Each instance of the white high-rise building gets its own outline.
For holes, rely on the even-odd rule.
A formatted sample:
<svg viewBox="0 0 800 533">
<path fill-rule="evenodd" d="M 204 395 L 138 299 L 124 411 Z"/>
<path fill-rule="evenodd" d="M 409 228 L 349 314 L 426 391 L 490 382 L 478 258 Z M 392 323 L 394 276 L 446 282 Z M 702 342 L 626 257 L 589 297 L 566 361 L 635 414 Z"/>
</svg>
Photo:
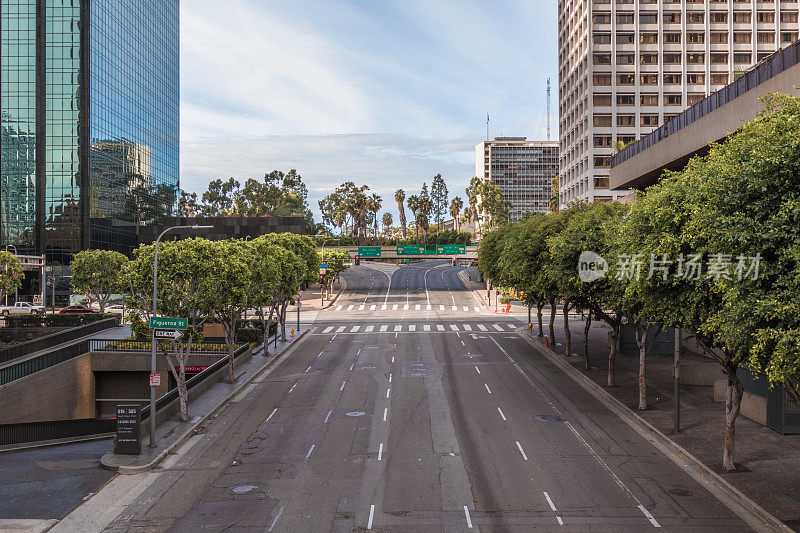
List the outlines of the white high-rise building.
<svg viewBox="0 0 800 533">
<path fill-rule="evenodd" d="M 745 70 L 764 57 L 798 40 L 799 1 L 665 0 L 559 0 L 559 46 L 560 202 L 562 206 L 574 201 L 612 200 L 628 192 L 609 190 L 608 175 L 612 157 L 619 142 L 627 144 L 669 120 L 673 116 L 735 79 L 737 72 Z"/>
</svg>

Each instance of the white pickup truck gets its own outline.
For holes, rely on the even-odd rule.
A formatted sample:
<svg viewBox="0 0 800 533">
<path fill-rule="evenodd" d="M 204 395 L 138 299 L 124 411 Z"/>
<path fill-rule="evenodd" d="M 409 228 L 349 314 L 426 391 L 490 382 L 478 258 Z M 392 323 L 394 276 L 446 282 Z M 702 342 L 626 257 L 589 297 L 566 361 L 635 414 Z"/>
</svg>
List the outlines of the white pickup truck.
<svg viewBox="0 0 800 533">
<path fill-rule="evenodd" d="M 34 305 L 27 302 L 17 302 L 13 305 L 9 306 L 0 306 L 0 315 L 5 316 L 13 314 L 45 314 L 45 308 L 42 306 Z"/>
</svg>

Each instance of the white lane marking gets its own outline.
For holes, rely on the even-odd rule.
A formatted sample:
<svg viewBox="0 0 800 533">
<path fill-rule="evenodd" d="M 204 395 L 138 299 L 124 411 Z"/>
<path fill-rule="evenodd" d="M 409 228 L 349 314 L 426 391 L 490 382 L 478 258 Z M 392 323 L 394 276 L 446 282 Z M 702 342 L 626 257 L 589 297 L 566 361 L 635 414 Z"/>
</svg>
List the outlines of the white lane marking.
<svg viewBox="0 0 800 533">
<path fill-rule="evenodd" d="M 497 324 L 493 324 L 492 327 L 498 331 L 504 331 L 502 327 Z"/>
<path fill-rule="evenodd" d="M 480 330 L 485 332 L 488 331 L 486 327 L 482 324 L 478 324 L 477 326 L 479 329 Z"/>
<path fill-rule="evenodd" d="M 394 330 L 396 332 L 402 331 L 402 325 L 395 325 Z"/>
<path fill-rule="evenodd" d="M 306 373 L 310 371 L 311 367 L 311 365 L 309 365 L 305 371 Z"/>
<path fill-rule="evenodd" d="M 324 350 L 320 352 L 317 357 L 319 358 L 324 352 Z"/>
<path fill-rule="evenodd" d="M 374 304 L 370 306 L 370 311 L 375 311 L 376 309 L 376 305 Z"/>
<path fill-rule="evenodd" d="M 388 408 L 386 408 L 384 409 L 383 418 L 384 423 L 387 420 Z"/>
<path fill-rule="evenodd" d="M 469 312 L 469 306 L 463 306 L 463 311 L 465 312 Z"/>
<path fill-rule="evenodd" d="M 397 310 L 398 308 L 398 304 L 394 304 L 393 303 L 392 310 Z"/>
<path fill-rule="evenodd" d="M 281 515 L 284 509 L 283 505 L 279 510 L 279 511 L 273 520 L 270 526 L 267 531 L 268 531 L 268 533 L 272 531 L 274 527 Z"/>
<path fill-rule="evenodd" d="M 505 421 L 507 420 L 505 416 L 500 407 L 497 407 L 497 409 L 503 421 Z"/>
<path fill-rule="evenodd" d="M 343 381 L 341 387 L 340 386 L 340 390 L 341 392 L 344 388 L 346 383 L 346 381 L 347 380 Z"/>
<path fill-rule="evenodd" d="M 383 304 L 381 307 L 381 310 L 386 310 L 387 308 L 387 304 Z"/>
<path fill-rule="evenodd" d="M 444 331 L 445 329 L 443 325 L 439 324 L 437 324 L 437 331 Z"/>
<path fill-rule="evenodd" d="M 488 385 L 489 384 L 484 384 L 485 387 L 489 394 L 491 394 L 491 391 Z"/>
<path fill-rule="evenodd" d="M 404 303 L 403 310 L 409 310 L 409 304 L 407 304 L 409 303 L 405 304 Z"/>
<path fill-rule="evenodd" d="M 323 331 L 323 333 L 327 333 L 333 330 L 334 326 L 327 326 Z"/>
<path fill-rule="evenodd" d="M 412 332 L 416 331 L 416 325 L 409 325 L 409 331 Z"/>
<path fill-rule="evenodd" d="M 312 444 L 312 445 L 308 451 L 306 457 L 305 455 L 305 459 L 308 459 L 313 451 L 315 447 L 315 444 Z"/>
<path fill-rule="evenodd" d="M 360 355 L 361 349 L 360 347 L 357 352 L 357 356 Z"/>
<path fill-rule="evenodd" d="M 377 460 L 380 461 L 382 457 L 383 443 L 380 443 L 379 448 Z"/>
<path fill-rule="evenodd" d="M 426 324 L 424 325 L 423 326 L 423 331 L 430 331 L 431 329 L 430 325 Z"/>
<path fill-rule="evenodd" d="M 368 333 L 373 331 L 374 327 L 373 325 L 370 325 L 366 327 L 365 332 L 367 332 Z"/>
<path fill-rule="evenodd" d="M 458 326 L 454 324 L 450 324 L 450 329 L 453 331 L 459 331 L 459 330 Z"/>
<path fill-rule="evenodd" d="M 332 410 L 330 410 L 327 414 L 325 418 L 324 423 L 327 423 L 332 413 Z"/>
<path fill-rule="evenodd" d="M 357 326 L 353 326 L 350 331 L 351 333 L 355 333 L 355 332 L 359 331 L 360 327 L 361 326 L 355 325 Z"/>
<path fill-rule="evenodd" d="M 658 528 L 662 527 L 660 525 L 655 519 L 652 515 L 643 505 L 639 504 L 638 507 L 641 511 L 648 519 L 654 527 Z"/>
<path fill-rule="evenodd" d="M 395 362 L 395 358 L 396 357 L 392 356 L 391 361 L 393 363 Z"/>
<path fill-rule="evenodd" d="M 391 383 L 392 381 L 392 373 L 390 373 L 388 378 L 388 382 Z"/>
<path fill-rule="evenodd" d="M 440 311 L 444 311 L 445 310 L 445 306 L 441 304 L 440 303 L 439 309 Z"/>
<path fill-rule="evenodd" d="M 337 311 L 341 310 L 343 306 L 341 305 L 340 305 L 336 307 L 336 311 Z"/>
<path fill-rule="evenodd" d="M 267 417 L 266 421 L 268 422 L 277 411 L 277 409 L 276 407 L 268 417 Z"/>
<path fill-rule="evenodd" d="M 421 311 L 421 306 L 420 304 L 416 304 L 415 306 L 415 310 L 419 311 L 420 309 Z"/>
<path fill-rule="evenodd" d="M 386 332 L 388 328 L 388 326 L 387 325 L 383 325 L 381 326 L 380 327 L 380 332 Z"/>
<path fill-rule="evenodd" d="M 471 529 L 473 527 L 472 524 L 468 507 L 465 504 L 464 509 L 465 515 L 467 526 L 467 527 Z"/>
<path fill-rule="evenodd" d="M 345 326 L 339 326 L 341 327 L 337 328 L 336 333 L 340 333 L 344 331 L 345 330 Z"/>
<path fill-rule="evenodd" d="M 358 311 L 359 310 L 364 310 L 365 307 L 364 304 L 363 304 L 359 305 Z"/>
<path fill-rule="evenodd" d="M 354 367 L 354 363 L 350 366 L 349 370 L 352 371 Z"/>
<path fill-rule="evenodd" d="M 374 507 L 374 504 L 370 506 L 369 519 L 368 517 L 367 529 L 371 531 L 373 521 L 374 511 L 375 505 Z"/>
<path fill-rule="evenodd" d="M 472 327 L 468 324 L 463 324 L 463 327 L 465 331 L 472 331 Z"/>
<path fill-rule="evenodd" d="M 391 388 L 388 388 L 386 394 L 386 398 L 388 399 L 390 394 Z"/>
<path fill-rule="evenodd" d="M 462 340 L 461 339 L 462 346 L 465 346 L 465 342 Z"/>
<path fill-rule="evenodd" d="M 481 373 L 478 367 L 476 365 L 475 367 L 476 371 L 479 375 Z"/>
<path fill-rule="evenodd" d="M 551 508 L 554 513 L 557 513 L 557 510 L 550 497 L 548 493 L 547 492 L 543 492 L 543 493 L 549 504 Z M 563 527 L 563 521 L 559 515 L 556 515 L 556 519 L 559 525 Z"/>
<path fill-rule="evenodd" d="M 474 308 L 474 312 L 476 313 L 480 313 L 480 311 L 479 307 L 475 306 Z"/>
<path fill-rule="evenodd" d="M 348 311 L 353 310 L 354 306 L 354 304 L 352 304 L 347 307 L 347 309 Z"/>
<path fill-rule="evenodd" d="M 289 390 L 287 394 L 292 392 L 296 386 L 297 384 L 297 382 L 295 382 Z"/>
<path fill-rule="evenodd" d="M 524 459 L 525 460 L 527 461 L 528 460 L 527 456 L 524 451 L 521 445 L 517 440 L 516 443 L 516 444 L 518 448 Z"/>
<path fill-rule="evenodd" d="M 426 307 L 426 310 L 430 311 L 431 309 L 432 311 L 432 307 L 429 303 Z"/>
<path fill-rule="evenodd" d="M 455 305 L 452 305 L 451 308 L 452 311 L 457 311 L 458 309 L 459 308 Z"/>
</svg>

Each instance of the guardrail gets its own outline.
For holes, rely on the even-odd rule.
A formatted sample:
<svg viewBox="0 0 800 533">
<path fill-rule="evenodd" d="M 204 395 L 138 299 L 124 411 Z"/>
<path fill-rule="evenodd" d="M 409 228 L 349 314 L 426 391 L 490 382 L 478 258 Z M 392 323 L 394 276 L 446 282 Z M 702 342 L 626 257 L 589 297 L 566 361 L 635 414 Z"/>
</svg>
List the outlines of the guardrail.
<svg viewBox="0 0 800 533">
<path fill-rule="evenodd" d="M 101 352 L 138 353 L 145 352 L 149 353 L 151 349 L 151 341 L 122 340 L 100 339 L 91 339 L 89 342 L 89 352 Z M 227 355 L 227 345 L 223 343 L 217 343 L 197 342 L 192 344 L 192 354 L 197 355 Z M 172 343 L 164 340 L 163 344 L 171 349 Z M 235 350 L 241 349 L 242 344 L 236 344 Z M 185 347 L 187 343 L 180 343 L 181 347 Z"/>
<path fill-rule="evenodd" d="M 663 125 L 629 145 L 613 156 L 612 167 L 620 164 L 703 117 L 707 115 L 743 94 L 793 66 L 800 63 L 800 40 L 793 44 L 776 52 L 768 58 L 759 63 L 734 82 L 718 90 L 671 119 Z"/>
<path fill-rule="evenodd" d="M 40 351 L 57 346 L 64 343 L 111 328 L 116 326 L 116 318 L 108 318 L 102 320 L 47 335 L 39 338 L 9 346 L 0 350 L 0 364 Z"/>
<path fill-rule="evenodd" d="M 108 434 L 109 436 L 115 432 L 116 419 L 112 418 L 90 418 L 86 419 L 49 421 L 0 425 L 0 447 L 10 447 L 17 445 L 36 442 L 38 443 L 88 437 L 96 437 Z"/>
<path fill-rule="evenodd" d="M 84 354 L 88 352 L 89 341 L 82 341 L 51 352 L 10 364 L 0 369 L 0 385 L 4 385 L 60 363 Z"/>
</svg>

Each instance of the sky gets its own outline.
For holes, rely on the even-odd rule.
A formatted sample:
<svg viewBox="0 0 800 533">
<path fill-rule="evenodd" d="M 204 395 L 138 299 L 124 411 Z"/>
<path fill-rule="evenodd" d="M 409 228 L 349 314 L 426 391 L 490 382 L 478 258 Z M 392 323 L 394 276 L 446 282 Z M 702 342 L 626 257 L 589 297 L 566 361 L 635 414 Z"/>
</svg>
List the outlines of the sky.
<svg viewBox="0 0 800 533">
<path fill-rule="evenodd" d="M 439 173 L 444 177 L 451 195 L 464 197 L 464 189 L 475 172 L 475 145 L 485 139 L 487 111 L 490 136 L 526 136 L 530 139 L 546 139 L 545 81 L 551 77 L 551 139 L 557 139 L 557 2 L 541 0 L 496 1 L 378 0 L 181 0 L 181 189 L 201 194 L 212 179 L 234 177 L 243 183 L 249 177 L 261 179 L 268 171 L 297 169 L 309 189 L 309 204 L 319 222 L 318 201 L 346 180 L 365 185 L 383 197 L 383 210 L 398 215 L 393 191 L 401 187 L 410 195 Z"/>
</svg>

